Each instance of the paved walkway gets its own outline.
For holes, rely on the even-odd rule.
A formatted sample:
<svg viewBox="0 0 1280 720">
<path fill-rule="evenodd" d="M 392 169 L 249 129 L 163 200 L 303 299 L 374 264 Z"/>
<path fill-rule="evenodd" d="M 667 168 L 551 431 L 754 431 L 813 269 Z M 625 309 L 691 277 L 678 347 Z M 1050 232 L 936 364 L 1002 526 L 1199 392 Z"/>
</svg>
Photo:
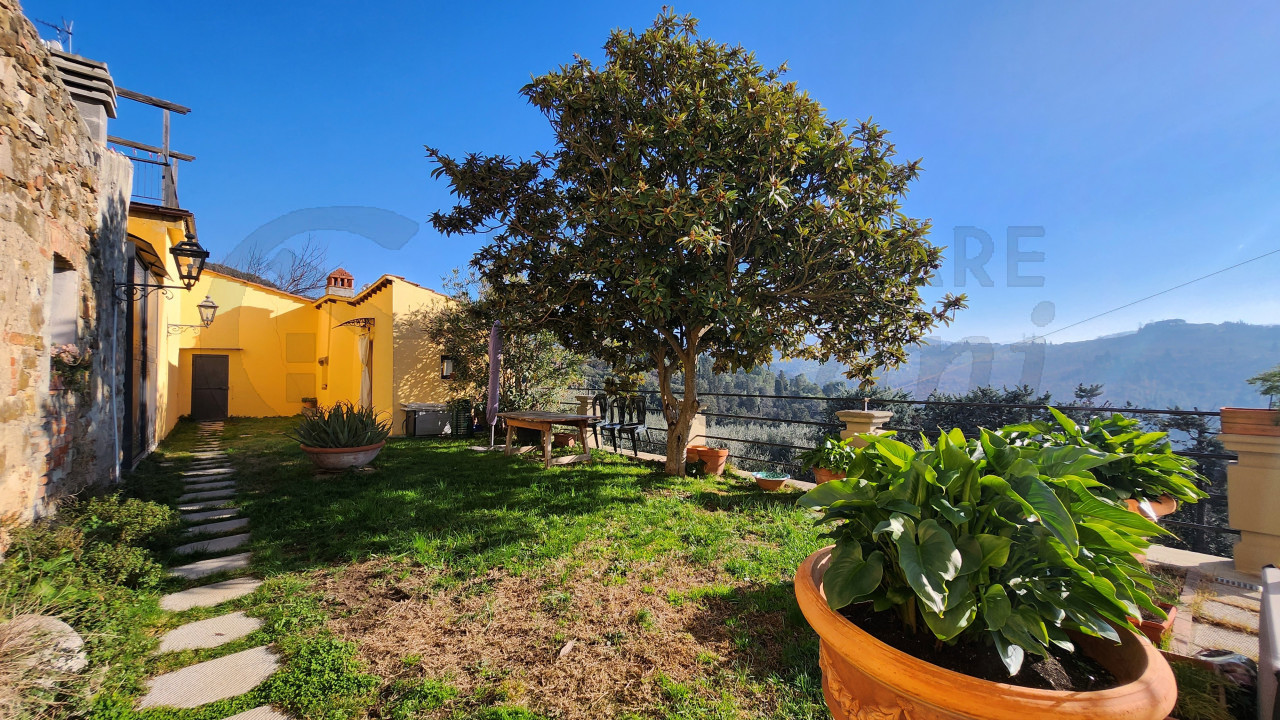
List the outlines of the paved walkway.
<svg viewBox="0 0 1280 720">
<path fill-rule="evenodd" d="M 205 422 L 199 424 L 195 460 L 184 469 L 184 493 L 177 501 L 189 542 L 174 549 L 178 555 L 213 555 L 169 570 L 170 575 L 193 580 L 220 573 L 238 571 L 248 567 L 252 553 L 237 551 L 249 542 L 248 518 L 241 518 L 236 504 L 235 470 L 227 460 L 221 441 L 222 422 Z M 257 646 L 156 676 L 149 681 L 149 691 L 139 702 L 138 708 L 164 707 L 191 708 L 247 693 L 269 677 L 278 667 L 277 655 L 267 646 Z M 221 615 L 181 625 L 162 636 L 157 653 L 216 648 L 245 637 L 262 627 L 262 621 L 239 612 L 225 612 Z M 259 578 L 240 577 L 165 595 L 160 602 L 161 609 L 176 613 L 199 607 L 214 607 L 251 593 L 261 585 Z M 287 720 L 286 716 L 265 705 L 236 715 L 226 720 Z"/>
<path fill-rule="evenodd" d="M 1260 578 L 1236 571 L 1231 559 L 1154 545 L 1146 553 L 1152 563 L 1185 571 L 1186 576 L 1172 631 L 1170 651 L 1184 655 L 1192 655 L 1204 649 L 1227 649 L 1257 660 L 1259 655 L 1258 635 L 1261 594 Z"/>
</svg>

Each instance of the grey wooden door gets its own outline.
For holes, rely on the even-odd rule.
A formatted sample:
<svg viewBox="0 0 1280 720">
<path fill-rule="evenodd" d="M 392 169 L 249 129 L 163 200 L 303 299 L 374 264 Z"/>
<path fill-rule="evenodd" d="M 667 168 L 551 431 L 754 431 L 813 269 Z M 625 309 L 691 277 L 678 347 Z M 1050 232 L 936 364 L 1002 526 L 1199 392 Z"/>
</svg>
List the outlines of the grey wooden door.
<svg viewBox="0 0 1280 720">
<path fill-rule="evenodd" d="M 192 355 L 192 396 L 191 415 L 196 421 L 225 419 L 228 415 L 229 371 L 228 355 Z"/>
</svg>

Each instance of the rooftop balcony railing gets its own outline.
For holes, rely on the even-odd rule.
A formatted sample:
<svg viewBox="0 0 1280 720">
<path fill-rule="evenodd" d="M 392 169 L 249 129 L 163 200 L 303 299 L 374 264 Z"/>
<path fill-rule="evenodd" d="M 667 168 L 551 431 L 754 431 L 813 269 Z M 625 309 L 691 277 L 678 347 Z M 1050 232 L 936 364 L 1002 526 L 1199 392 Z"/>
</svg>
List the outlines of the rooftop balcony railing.
<svg viewBox="0 0 1280 720">
<path fill-rule="evenodd" d="M 162 116 L 162 141 L 160 147 L 114 136 L 107 136 L 107 142 L 125 155 L 133 162 L 134 169 L 131 201 L 160 205 L 167 208 L 179 208 L 177 184 L 178 178 L 178 161 L 189 162 L 196 160 L 194 156 L 175 151 L 170 146 L 170 113 L 189 114 L 189 108 L 164 100 L 121 88 L 116 88 L 116 96 L 161 109 Z"/>
</svg>

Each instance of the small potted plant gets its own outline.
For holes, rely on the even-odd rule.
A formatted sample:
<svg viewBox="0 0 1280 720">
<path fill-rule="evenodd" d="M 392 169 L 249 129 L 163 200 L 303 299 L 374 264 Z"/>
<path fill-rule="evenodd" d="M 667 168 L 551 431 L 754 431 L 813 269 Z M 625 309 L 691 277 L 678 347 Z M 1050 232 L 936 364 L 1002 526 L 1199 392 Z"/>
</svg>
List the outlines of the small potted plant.
<svg viewBox="0 0 1280 720">
<path fill-rule="evenodd" d="M 1083 448 L 1100 457 L 1111 457 L 1109 461 L 1093 469 L 1094 476 L 1101 485 L 1093 488 L 1094 493 L 1112 500 L 1122 502 L 1131 510 L 1154 520 L 1176 511 L 1179 502 L 1196 502 L 1208 496 L 1199 486 L 1209 481 L 1197 472 L 1195 460 L 1175 454 L 1167 432 L 1144 432 L 1139 421 L 1114 413 L 1107 417 L 1095 416 L 1085 425 L 1077 423 L 1056 409 L 1048 408 L 1054 421 L 1039 421 L 1008 426 L 1006 430 L 1017 444 L 1038 447 L 1058 446 Z"/>
<path fill-rule="evenodd" d="M 698 449 L 698 457 L 704 464 L 704 470 L 707 475 L 716 476 L 720 476 L 724 473 L 729 454 L 729 449 L 721 447 L 705 446 Z"/>
<path fill-rule="evenodd" d="M 315 397 L 304 397 L 300 399 L 304 409 L 316 409 L 318 406 L 318 399 Z"/>
<path fill-rule="evenodd" d="M 1280 397 L 1280 365 L 1272 369 L 1248 379 L 1248 383 L 1255 386 L 1261 395 L 1268 396 L 1271 409 L 1251 408 L 1222 408 L 1220 415 L 1222 433 L 1226 434 L 1280 437 L 1280 410 L 1274 409 L 1277 397 Z"/>
<path fill-rule="evenodd" d="M 299 442 L 302 449 L 320 470 L 332 471 L 366 465 L 378 455 L 390 433 L 390 421 L 382 417 L 370 407 L 356 407 L 348 402 L 339 402 L 331 406 L 304 413 L 301 420 L 288 437 Z"/>
<path fill-rule="evenodd" d="M 1163 720 L 1174 705 L 1177 692 L 1167 661 L 1128 621 L 1142 610 L 1162 614 L 1147 593 L 1152 579 L 1132 555 L 1148 546 L 1148 538 L 1168 531 L 1092 489 L 1101 485 L 1091 472 L 1120 458 L 1080 447 L 1017 445 L 1019 433 L 1008 429 L 969 439 L 956 429 L 919 451 L 887 435 L 862 435 L 868 444 L 847 467 L 848 479 L 821 484 L 801 498 L 800 505 L 819 511 L 833 545 L 812 554 L 800 567 L 794 584 L 801 610 L 819 635 L 824 694 L 834 718 L 913 717 L 923 707 L 928 718 L 1015 720 L 1044 717 L 1089 719 Z"/>
<path fill-rule="evenodd" d="M 798 456 L 803 468 L 812 470 L 816 483 L 821 484 L 846 477 L 845 467 L 855 458 L 856 448 L 852 445 L 851 440 L 840 440 L 827 436 L 818 446 Z"/>
</svg>

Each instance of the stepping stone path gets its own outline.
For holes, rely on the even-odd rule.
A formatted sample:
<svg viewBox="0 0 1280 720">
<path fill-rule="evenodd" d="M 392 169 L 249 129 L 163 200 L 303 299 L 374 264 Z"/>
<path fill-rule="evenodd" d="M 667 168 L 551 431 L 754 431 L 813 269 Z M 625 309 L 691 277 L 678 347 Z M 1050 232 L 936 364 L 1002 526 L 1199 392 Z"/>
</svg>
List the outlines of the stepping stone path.
<svg viewBox="0 0 1280 720">
<path fill-rule="evenodd" d="M 210 536 L 174 548 L 175 554 L 224 553 L 244 546 L 249 540 L 248 523 L 233 504 L 236 493 L 233 468 L 227 462 L 221 444 L 222 423 L 201 423 L 196 435 L 201 439 L 200 450 L 191 454 L 196 459 L 183 471 L 184 493 L 177 501 L 188 536 Z M 148 680 L 149 691 L 138 703 L 139 709 L 155 707 L 192 708 L 247 693 L 278 670 L 276 653 L 264 645 L 174 670 Z M 162 637 L 157 653 L 216 648 L 247 636 L 260 628 L 263 622 L 239 612 L 229 612 L 208 619 L 187 623 L 171 630 Z M 161 598 L 159 607 L 172 613 L 200 607 L 212 607 L 250 594 L 263 583 L 253 577 L 241 577 L 168 594 Z M 170 575 L 191 580 L 223 572 L 241 570 L 249 566 L 251 552 L 225 554 L 169 569 Z M 288 716 L 264 705 L 235 715 L 226 720 L 289 720 Z"/>
</svg>

